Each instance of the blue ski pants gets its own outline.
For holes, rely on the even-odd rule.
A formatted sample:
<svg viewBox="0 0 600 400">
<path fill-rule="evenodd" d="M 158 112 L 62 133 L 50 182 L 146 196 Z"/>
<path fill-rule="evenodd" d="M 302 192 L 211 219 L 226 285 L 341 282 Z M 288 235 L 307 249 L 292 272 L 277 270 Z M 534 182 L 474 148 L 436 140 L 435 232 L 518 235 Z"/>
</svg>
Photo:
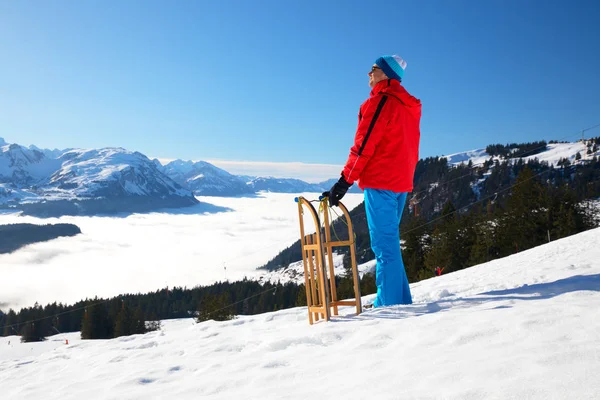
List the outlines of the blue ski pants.
<svg viewBox="0 0 600 400">
<path fill-rule="evenodd" d="M 371 242 L 371 246 L 376 258 L 376 276 L 377 296 L 373 307 L 386 306 L 400 304 L 412 304 L 412 297 L 401 254 L 399 225 L 407 196 L 406 192 L 397 193 L 392 191 L 366 188 L 364 192 L 364 201 Z"/>
</svg>

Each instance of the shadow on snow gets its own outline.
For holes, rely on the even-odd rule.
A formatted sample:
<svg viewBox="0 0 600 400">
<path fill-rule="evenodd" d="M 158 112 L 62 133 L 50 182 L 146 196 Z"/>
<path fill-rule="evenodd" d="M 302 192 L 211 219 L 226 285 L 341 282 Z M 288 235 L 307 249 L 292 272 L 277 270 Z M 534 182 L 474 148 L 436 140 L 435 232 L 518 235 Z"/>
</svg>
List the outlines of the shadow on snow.
<svg viewBox="0 0 600 400">
<path fill-rule="evenodd" d="M 418 303 L 410 305 L 400 305 L 367 310 L 360 315 L 338 316 L 333 317 L 331 321 L 344 322 L 359 319 L 401 319 L 419 316 L 444 311 L 448 311 L 454 308 L 464 308 L 483 304 L 509 300 L 518 301 L 546 300 L 563 294 L 581 291 L 593 291 L 600 292 L 600 273 L 591 275 L 578 275 L 556 281 L 529 285 L 527 284 L 517 288 L 484 292 L 470 297 L 455 297 L 442 299 L 428 303 Z M 499 309 L 509 308 L 513 306 L 502 304 L 492 309 Z"/>
</svg>

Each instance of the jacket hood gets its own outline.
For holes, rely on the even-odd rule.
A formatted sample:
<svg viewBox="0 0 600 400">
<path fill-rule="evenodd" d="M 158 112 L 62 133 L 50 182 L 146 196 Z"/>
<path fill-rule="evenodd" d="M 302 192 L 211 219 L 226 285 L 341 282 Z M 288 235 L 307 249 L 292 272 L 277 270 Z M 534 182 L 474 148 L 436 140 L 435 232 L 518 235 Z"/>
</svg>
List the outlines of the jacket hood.
<svg viewBox="0 0 600 400">
<path fill-rule="evenodd" d="M 387 94 L 396 98 L 402 102 L 410 111 L 420 114 L 421 110 L 421 101 L 410 94 L 406 90 L 400 83 L 398 80 L 392 79 L 386 79 L 377 83 L 371 92 L 371 96 Z"/>
</svg>

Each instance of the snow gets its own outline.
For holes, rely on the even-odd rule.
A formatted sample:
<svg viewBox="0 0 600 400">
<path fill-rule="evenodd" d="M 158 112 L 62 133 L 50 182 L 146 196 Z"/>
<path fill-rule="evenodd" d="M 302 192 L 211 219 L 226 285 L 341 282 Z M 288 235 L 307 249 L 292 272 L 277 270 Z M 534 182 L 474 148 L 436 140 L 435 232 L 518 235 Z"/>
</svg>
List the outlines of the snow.
<svg viewBox="0 0 600 400">
<path fill-rule="evenodd" d="M 33 146 L 29 149 L 15 144 L 0 146 L 0 180 L 7 181 L 8 186 L 17 188 L 24 193 L 12 191 L 8 196 L 6 190 L 0 191 L 0 205 L 8 201 L 29 202 L 38 202 L 46 200 L 71 200 L 95 198 L 106 189 L 106 185 L 129 175 L 123 187 L 125 194 L 147 196 L 160 192 L 167 195 L 187 197 L 192 195 L 191 191 L 181 188 L 156 170 L 154 163 L 138 152 L 131 152 L 121 148 L 83 149 L 74 149 L 62 151 L 38 150 Z M 47 158 L 53 154 L 58 155 L 58 158 Z M 107 197 L 104 192 L 101 197 Z"/>
<path fill-rule="evenodd" d="M 266 272 L 258 276 L 258 282 L 269 282 L 275 284 L 279 282 L 283 284 L 290 282 L 298 284 L 304 284 L 304 268 L 302 260 L 292 263 L 287 267 L 281 270 L 272 271 Z M 335 276 L 342 276 L 345 272 L 343 265 L 343 254 L 334 253 L 333 258 Z M 376 264 L 376 260 L 372 260 L 358 266 L 359 274 L 361 277 L 366 273 L 373 273 Z"/>
<path fill-rule="evenodd" d="M 116 179 L 120 172 L 131 167 L 131 165 L 137 165 L 145 161 L 144 156 L 138 157 L 136 153 L 132 153 L 120 148 L 102 148 L 104 149 L 72 150 L 63 154 L 62 158 L 64 161 L 60 170 L 52 176 L 52 182 L 56 182 L 60 181 L 75 185 L 75 188 L 68 191 L 64 191 L 66 197 L 81 196 L 85 196 L 93 192 L 102 182 Z M 126 188 L 133 194 L 141 194 L 145 192 L 142 188 L 130 183 Z M 46 191 L 54 196 L 61 191 L 53 189 Z"/>
<path fill-rule="evenodd" d="M 39 196 L 31 191 L 24 189 L 14 188 L 12 184 L 0 183 L 0 204 L 7 203 L 13 201 L 17 201 L 22 204 L 24 203 L 35 202 L 39 201 Z M 6 210 L 0 210 L 1 212 Z"/>
<path fill-rule="evenodd" d="M 72 303 L 87 297 L 108 297 L 124 293 L 153 291 L 163 287 L 205 285 L 220 281 L 257 277 L 265 273 L 257 269 L 299 239 L 298 210 L 293 198 L 301 194 L 263 193 L 255 196 L 234 198 L 197 196 L 201 204 L 181 209 L 113 217 L 87 217 L 77 216 L 43 219 L 13 214 L 0 214 L 0 224 L 19 223 L 73 223 L 81 228 L 82 234 L 27 246 L 12 254 L 0 254 L 1 277 L 0 282 L 0 303 L 8 304 L 2 309 L 31 306 L 36 302 L 46 304 L 54 301 Z M 350 210 L 361 203 L 363 198 L 361 194 L 347 194 L 342 201 Z M 303 193 L 307 199 L 316 199 L 321 193 Z"/>
<path fill-rule="evenodd" d="M 161 331 L 109 340 L 81 341 L 78 333 L 57 334 L 45 342 L 21 344 L 16 336 L 0 338 L 0 383 L 3 399 L 162 399 L 303 399 L 312 398 L 369 399 L 598 399 L 600 384 L 597 371 L 600 366 L 600 229 L 595 229 L 498 260 L 411 285 L 414 305 L 371 309 L 356 317 L 352 308 L 342 308 L 341 315 L 326 323 L 308 324 L 306 309 L 302 307 L 252 316 L 241 316 L 231 321 L 194 323 L 191 319 L 165 321 Z M 373 294 L 362 298 L 365 303 L 373 301 Z"/>
<path fill-rule="evenodd" d="M 556 166 L 559 161 L 564 158 L 570 159 L 571 163 L 575 162 L 576 154 L 579 152 L 583 159 L 587 159 L 587 148 L 586 143 L 580 141 L 571 143 L 556 143 L 548 144 L 546 150 L 540 153 L 521 158 L 526 162 L 537 158 L 540 162 L 544 161 L 551 165 Z M 481 166 L 483 163 L 491 158 L 495 160 L 503 160 L 502 159 L 488 155 L 485 149 L 478 149 L 454 154 L 442 157 L 447 158 L 449 165 L 467 164 L 470 160 L 476 166 Z"/>
<path fill-rule="evenodd" d="M 15 145 L 3 144 L 0 141 L 0 177 L 12 177 L 14 171 L 25 172 L 35 180 L 39 180 L 50 175 L 60 168 L 60 162 L 55 159 L 50 159 L 46 157 L 40 152 L 36 153 L 29 149 Z"/>
<path fill-rule="evenodd" d="M 542 153 L 523 158 L 524 161 L 536 158 L 541 162 L 546 161 L 551 165 L 556 166 L 558 162 L 561 158 L 568 158 L 571 162 L 575 161 L 576 154 L 579 152 L 583 158 L 586 154 L 587 148 L 583 142 L 576 142 L 574 143 L 564 143 L 548 144 L 547 150 Z"/>
<path fill-rule="evenodd" d="M 472 161 L 473 165 L 481 165 L 491 157 L 486 153 L 485 149 L 478 149 L 474 150 L 453 154 L 446 156 L 442 156 L 448 160 L 448 165 L 455 165 L 463 163 L 467 164 L 470 161 Z"/>
</svg>

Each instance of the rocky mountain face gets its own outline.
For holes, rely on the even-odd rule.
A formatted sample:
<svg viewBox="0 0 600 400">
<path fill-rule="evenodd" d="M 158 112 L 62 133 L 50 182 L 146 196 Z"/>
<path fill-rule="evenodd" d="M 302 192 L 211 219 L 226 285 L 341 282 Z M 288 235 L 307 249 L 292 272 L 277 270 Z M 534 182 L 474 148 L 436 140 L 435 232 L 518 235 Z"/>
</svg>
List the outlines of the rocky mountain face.
<svg viewBox="0 0 600 400">
<path fill-rule="evenodd" d="M 192 192 L 184 188 L 163 173 L 155 163 L 139 152 L 131 152 L 121 148 L 110 148 L 86 150 L 42 151 L 36 148 L 28 148 L 15 144 L 8 144 L 2 139 L 0 150 L 0 207 L 22 211 L 26 214 L 46 217 L 65 215 L 86 215 L 104 213 L 133 212 L 141 212 L 164 208 L 175 208 L 193 205 L 198 203 Z"/>
</svg>

